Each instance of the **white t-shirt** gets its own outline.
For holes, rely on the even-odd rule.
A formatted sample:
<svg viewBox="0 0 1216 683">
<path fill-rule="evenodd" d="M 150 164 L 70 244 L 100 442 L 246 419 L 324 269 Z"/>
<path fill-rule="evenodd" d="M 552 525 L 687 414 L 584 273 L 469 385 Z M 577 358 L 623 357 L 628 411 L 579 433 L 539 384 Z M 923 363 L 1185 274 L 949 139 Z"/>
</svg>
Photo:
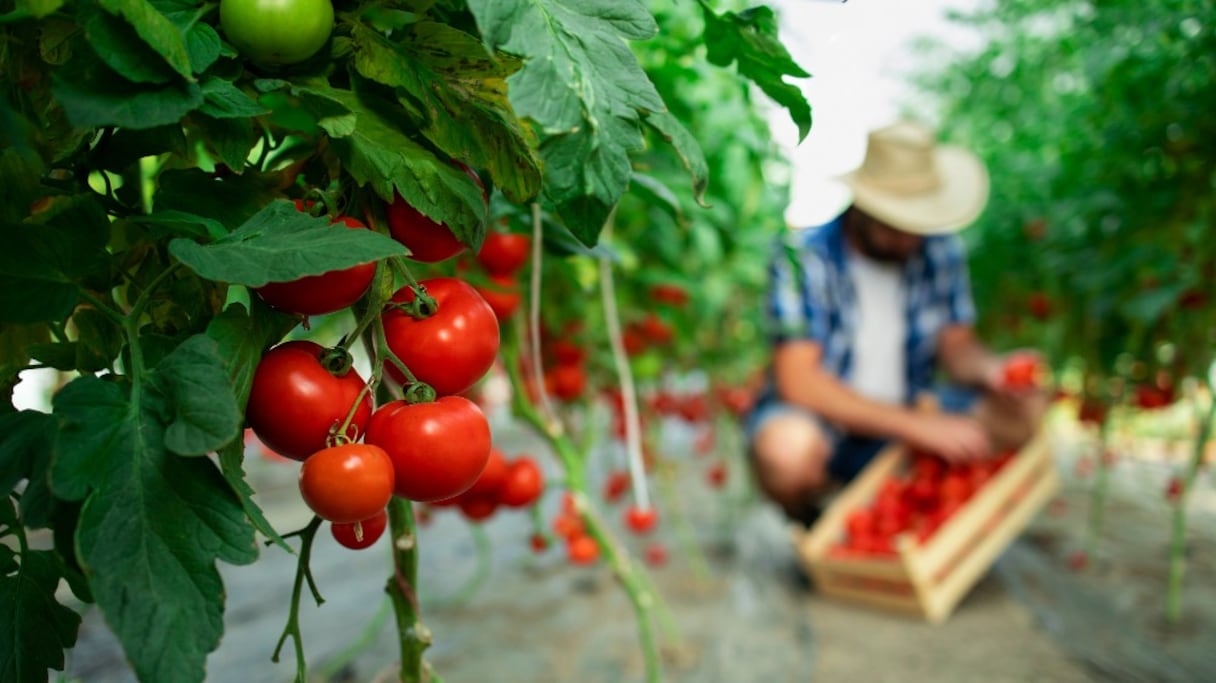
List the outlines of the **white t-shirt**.
<svg viewBox="0 0 1216 683">
<path fill-rule="evenodd" d="M 856 392 L 871 399 L 900 404 L 904 402 L 906 387 L 905 362 L 905 345 L 907 332 L 906 309 L 906 294 L 901 265 L 876 261 L 850 248 L 848 255 L 849 273 L 855 289 L 858 307 L 856 335 L 853 341 L 851 377 L 848 383 Z"/>
</svg>

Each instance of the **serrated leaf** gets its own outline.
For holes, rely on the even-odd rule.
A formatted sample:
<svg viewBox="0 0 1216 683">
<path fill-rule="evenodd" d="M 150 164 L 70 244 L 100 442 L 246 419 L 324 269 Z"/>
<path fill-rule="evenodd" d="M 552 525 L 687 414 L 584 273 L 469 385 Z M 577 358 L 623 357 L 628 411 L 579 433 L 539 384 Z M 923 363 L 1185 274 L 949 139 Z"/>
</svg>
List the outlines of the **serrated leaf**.
<svg viewBox="0 0 1216 683">
<path fill-rule="evenodd" d="M 81 620 L 80 615 L 57 602 L 55 594 L 62 573 L 61 562 L 53 551 L 31 550 L 22 554 L 20 569 L 14 574 L 0 577 L 0 603 L 6 606 L 0 621 L 0 680 L 16 683 L 46 683 L 48 669 L 63 671 L 65 664 L 64 651 L 75 644 Z"/>
<path fill-rule="evenodd" d="M 241 225 L 275 198 L 281 196 L 278 176 L 259 173 L 251 170 L 239 175 L 216 178 L 197 168 L 165 171 L 158 178 L 159 191 L 156 195 L 156 209 L 181 211 L 216 220 L 230 231 Z"/>
<path fill-rule="evenodd" d="M 223 448 L 218 452 L 221 469 L 224 477 L 238 498 L 247 516 L 257 531 L 289 553 L 294 554 L 294 550 L 272 526 L 261 509 L 253 499 L 255 492 L 246 480 L 242 464 L 244 457 L 244 438 L 238 438 Z"/>
<path fill-rule="evenodd" d="M 162 56 L 141 40 L 131 25 L 119 17 L 100 11 L 93 11 L 85 24 L 85 34 L 91 46 L 102 62 L 126 79 L 135 83 L 164 84 L 177 79 L 178 75 Z"/>
<path fill-rule="evenodd" d="M 136 129 L 151 128 L 177 122 L 187 113 L 198 107 L 202 102 L 202 92 L 197 84 L 179 81 L 160 85 L 138 85 L 124 79 L 101 63 L 91 54 L 79 55 L 55 73 L 51 92 L 63 107 L 70 121 L 77 127 L 115 126 Z"/>
<path fill-rule="evenodd" d="M 369 94 L 361 94 L 358 98 L 351 91 L 329 90 L 325 94 L 358 114 L 356 129 L 350 136 L 331 140 L 331 144 L 346 168 L 360 185 L 370 185 L 377 195 L 389 203 L 398 193 L 415 209 L 435 221 L 446 225 L 456 237 L 475 250 L 479 248 L 484 235 L 487 208 L 482 189 L 461 170 L 437 158 L 394 126 L 382 111 L 392 111 L 392 105 Z"/>
<path fill-rule="evenodd" d="M 679 218 L 681 214 L 681 208 L 678 197 L 658 178 L 645 174 L 635 172 L 631 183 L 630 192 L 635 193 L 645 201 L 647 205 L 658 208 L 673 218 Z"/>
<path fill-rule="evenodd" d="M 217 60 L 221 52 L 222 42 L 212 26 L 200 20 L 206 14 L 194 0 L 150 0 L 153 7 L 164 14 L 184 35 L 191 68 L 195 74 L 203 73 Z"/>
<path fill-rule="evenodd" d="M 268 111 L 256 101 L 240 90 L 230 81 L 221 78 L 209 77 L 202 81 L 201 86 L 205 103 L 198 110 L 208 116 L 219 119 L 232 118 L 247 118 L 264 114 Z"/>
<path fill-rule="evenodd" d="M 22 155 L 12 148 L 0 149 L 0 220 L 6 223 L 17 223 L 24 219 L 29 212 L 31 203 L 38 199 L 40 193 L 39 180 L 43 171 L 41 162 L 35 155 Z"/>
<path fill-rule="evenodd" d="M 245 172 L 249 155 L 258 139 L 253 120 L 248 118 L 234 118 L 216 119 L 197 112 L 190 118 L 202 134 L 207 148 L 219 161 L 237 174 Z"/>
<path fill-rule="evenodd" d="M 39 324 L 25 325 L 0 324 L 0 387 L 11 381 L 16 382 L 16 375 L 23 370 L 30 359 L 29 351 L 32 346 L 49 340 L 49 327 Z"/>
<path fill-rule="evenodd" d="M 657 31 L 653 16 L 642 1 L 586 3 L 573 0 L 473 0 L 468 4 L 488 46 L 525 58 L 525 67 L 508 79 L 512 105 L 519 116 L 533 119 L 551 138 L 542 145 L 546 195 L 577 237 L 586 244 L 594 245 L 611 209 L 626 191 L 631 175 L 629 153 L 642 149 L 644 141 L 639 129 L 640 111 L 665 111 L 664 102 L 624 41 L 650 39 Z"/>
<path fill-rule="evenodd" d="M 668 112 L 648 112 L 645 117 L 646 121 L 670 143 L 682 160 L 692 179 L 695 200 L 703 207 L 709 207 L 704 200 L 705 191 L 708 187 L 709 177 L 708 164 L 698 141 L 683 124 Z"/>
<path fill-rule="evenodd" d="M 164 15 L 146 0 L 98 0 L 100 6 L 112 15 L 120 16 L 133 27 L 140 39 L 159 54 L 181 77 L 189 79 L 192 75 L 189 55 L 182 32 Z"/>
<path fill-rule="evenodd" d="M 811 107 L 798 87 L 783 81 L 786 76 L 803 78 L 811 76 L 795 62 L 779 39 L 776 17 L 771 9 L 765 6 L 754 7 L 739 13 L 728 12 L 718 15 L 703 0 L 701 4 L 705 21 L 704 42 L 707 48 L 707 60 L 716 65 L 724 67 L 736 62 L 739 74 L 751 80 L 767 95 L 788 110 L 799 131 L 799 141 L 805 138 L 812 126 Z"/>
<path fill-rule="evenodd" d="M 403 89 L 416 104 L 408 109 L 420 113 L 421 134 L 446 153 L 475 167 L 488 170 L 496 185 L 514 202 L 523 203 L 539 193 L 541 178 L 540 160 L 535 155 L 536 140 L 531 130 L 516 117 L 507 95 L 506 78 L 520 67 L 517 61 L 507 58 L 493 59 L 478 38 L 445 24 L 424 21 L 413 24 L 401 41 L 391 41 L 381 33 L 356 25 L 352 33 L 355 49 L 355 66 L 363 76 L 387 86 Z"/>
<path fill-rule="evenodd" d="M 50 17 L 41 22 L 39 34 L 39 53 L 43 60 L 52 65 L 59 66 L 67 62 L 72 55 L 71 40 L 79 31 L 79 26 L 76 22 L 54 17 Z M 57 0 L 50 0 L 57 5 L 62 4 Z"/>
<path fill-rule="evenodd" d="M 249 563 L 257 556 L 254 534 L 237 499 L 211 459 L 178 457 L 165 449 L 165 421 L 179 410 L 165 403 L 161 394 L 140 389 L 137 402 L 121 386 L 90 376 L 77 378 L 57 393 L 54 402 L 59 428 L 52 480 L 57 492 L 74 494 L 92 490 L 80 512 L 76 543 L 96 601 L 141 681 L 202 682 L 206 655 L 216 647 L 223 630 L 224 589 L 215 562 Z"/>
<path fill-rule="evenodd" d="M 170 410 L 164 434 L 165 446 L 171 451 L 180 455 L 204 455 L 225 445 L 239 434 L 242 417 L 215 341 L 207 335 L 193 335 L 159 362 L 148 380 L 149 390 L 158 392 Z"/>
<path fill-rule="evenodd" d="M 238 410 L 244 411 L 257 365 L 266 349 L 285 336 L 298 322 L 296 318 L 255 303 L 252 316 L 242 305 L 230 305 L 209 323 L 206 332 L 217 344 L 233 389 Z"/>
<path fill-rule="evenodd" d="M 311 114 L 313 123 L 324 131 L 332 138 L 346 137 L 354 133 L 357 125 L 358 116 L 350 109 L 339 101 L 315 92 L 307 91 L 300 93 L 299 104 L 301 109 Z"/>
<path fill-rule="evenodd" d="M 37 466 L 50 451 L 54 429 L 54 420 L 51 415 L 36 411 L 24 410 L 0 415 L 0 491 L 11 491 L 20 480 L 45 475 L 45 464 L 40 471 Z"/>
<path fill-rule="evenodd" d="M 170 253 L 205 279 L 257 287 L 270 282 L 283 282 L 372 262 L 389 256 L 406 254 L 405 248 L 393 239 L 369 230 L 351 230 L 340 224 L 332 225 L 327 218 L 316 218 L 297 210 L 291 202 L 277 201 L 270 204 L 222 241 L 204 245 L 182 238 L 173 240 L 169 245 Z"/>
</svg>

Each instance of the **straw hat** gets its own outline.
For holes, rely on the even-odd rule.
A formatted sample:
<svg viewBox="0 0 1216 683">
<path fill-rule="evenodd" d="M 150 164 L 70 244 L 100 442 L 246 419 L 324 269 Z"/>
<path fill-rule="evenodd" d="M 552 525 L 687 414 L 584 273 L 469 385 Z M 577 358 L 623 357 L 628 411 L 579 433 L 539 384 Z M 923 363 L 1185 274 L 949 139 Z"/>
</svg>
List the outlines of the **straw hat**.
<svg viewBox="0 0 1216 683">
<path fill-rule="evenodd" d="M 899 122 L 869 133 L 865 157 L 861 166 L 840 179 L 852 190 L 854 204 L 868 214 L 901 231 L 923 235 L 950 233 L 961 229 L 976 219 L 986 205 L 989 189 L 989 178 L 983 163 L 973 154 L 959 147 L 938 144 L 934 133 L 922 125 L 910 122 Z"/>
</svg>

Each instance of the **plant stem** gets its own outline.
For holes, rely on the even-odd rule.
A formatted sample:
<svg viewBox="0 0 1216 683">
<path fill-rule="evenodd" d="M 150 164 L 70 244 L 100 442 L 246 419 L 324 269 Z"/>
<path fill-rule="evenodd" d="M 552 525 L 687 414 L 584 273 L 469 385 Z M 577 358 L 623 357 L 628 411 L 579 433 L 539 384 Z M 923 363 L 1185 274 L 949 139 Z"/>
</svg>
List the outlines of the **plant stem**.
<svg viewBox="0 0 1216 683">
<path fill-rule="evenodd" d="M 305 659 L 301 632 L 299 626 L 299 604 L 306 576 L 318 605 L 323 604 L 323 599 L 317 594 L 310 573 L 309 562 L 313 540 L 322 520 L 318 517 L 314 516 L 307 526 L 299 532 L 301 539 L 301 548 L 297 563 L 297 569 L 294 582 L 288 621 L 272 655 L 272 661 L 277 663 L 282 648 L 286 640 L 290 636 L 294 645 L 297 667 L 295 683 L 307 683 L 307 664 Z"/>
<path fill-rule="evenodd" d="M 1105 524 L 1105 510 L 1109 487 L 1109 467 L 1107 455 L 1110 439 L 1110 429 L 1111 417 L 1109 409 L 1099 428 L 1098 459 L 1095 474 L 1095 479 L 1091 489 L 1089 507 L 1089 516 L 1086 537 L 1084 545 L 1086 556 L 1092 559 L 1097 548 Z"/>
<path fill-rule="evenodd" d="M 511 363 L 505 363 L 506 369 L 511 381 L 514 411 L 547 440 L 564 467 L 568 486 L 587 533 L 595 540 L 612 571 L 625 589 L 634 610 L 643 652 L 647 683 L 658 683 L 661 679 L 660 659 L 653 627 L 653 613 L 659 602 L 658 594 L 644 570 L 633 562 L 626 551 L 616 542 L 594 510 L 586 493 L 587 483 L 584 468 L 584 459 L 560 425 L 549 421 L 527 400 L 519 367 Z M 518 335 L 508 334 L 503 341 L 509 357 L 515 357 L 518 352 Z"/>
<path fill-rule="evenodd" d="M 545 386 L 542 363 L 540 326 L 541 296 L 541 274 L 543 255 L 543 237 L 541 207 L 536 203 L 532 203 L 532 247 L 529 307 L 530 355 L 533 377 L 543 414 L 550 425 L 549 430 L 561 430 L 561 423 L 551 402 Z"/>
<path fill-rule="evenodd" d="M 391 599 L 397 626 L 401 659 L 399 674 L 402 683 L 426 683 L 430 677 L 423 663 L 423 653 L 431 643 L 431 632 L 421 621 L 418 599 L 415 588 L 417 577 L 417 538 L 411 501 L 394 496 L 388 507 L 391 532 L 394 573 L 387 582 L 386 591 Z"/>
<path fill-rule="evenodd" d="M 1182 481 L 1182 489 L 1173 504 L 1172 517 L 1172 532 L 1167 580 L 1166 603 L 1166 620 L 1170 623 L 1176 623 L 1181 619 L 1182 605 L 1182 592 L 1186 563 L 1186 502 L 1203 462 L 1207 443 L 1212 435 L 1213 423 L 1216 419 L 1216 397 L 1209 391 L 1209 405 L 1206 415 L 1196 406 L 1197 417 L 1201 420 L 1195 442 L 1192 456 Z"/>
</svg>

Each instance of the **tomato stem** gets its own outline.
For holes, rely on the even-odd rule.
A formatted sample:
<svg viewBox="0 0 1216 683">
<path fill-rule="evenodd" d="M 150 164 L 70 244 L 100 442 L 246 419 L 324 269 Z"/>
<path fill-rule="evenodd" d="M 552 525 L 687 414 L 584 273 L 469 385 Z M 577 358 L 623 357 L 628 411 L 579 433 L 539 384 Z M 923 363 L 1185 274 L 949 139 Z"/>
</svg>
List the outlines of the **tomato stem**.
<svg viewBox="0 0 1216 683">
<path fill-rule="evenodd" d="M 1216 420 L 1216 397 L 1208 387 L 1209 406 L 1206 413 L 1199 408 L 1197 395 L 1193 400 L 1196 416 L 1199 423 L 1192 456 L 1183 477 L 1181 490 L 1173 501 L 1172 520 L 1172 532 L 1170 546 L 1166 600 L 1166 620 L 1170 623 L 1177 623 L 1182 617 L 1182 593 L 1186 562 L 1186 534 L 1187 528 L 1186 503 L 1204 460 L 1207 444 L 1212 435 L 1213 425 Z"/>
<path fill-rule="evenodd" d="M 543 225 L 541 209 L 539 203 L 532 203 L 532 246 L 529 303 L 529 324 L 530 354 L 533 377 L 543 415 L 549 424 L 548 429 L 560 433 L 563 427 L 546 389 L 542 362 L 540 321 L 541 311 L 543 244 Z"/>
<path fill-rule="evenodd" d="M 322 521 L 319 517 L 315 516 L 304 529 L 287 535 L 299 535 L 301 539 L 301 546 L 293 588 L 288 620 L 278 642 L 271 658 L 273 662 L 278 663 L 282 648 L 289 636 L 292 640 L 296 656 L 296 683 L 307 683 L 307 663 L 304 653 L 302 635 L 299 625 L 299 606 L 304 582 L 306 578 L 318 606 L 325 602 L 317 590 L 309 568 L 309 563 L 313 541 Z"/>
<path fill-rule="evenodd" d="M 392 601 L 397 627 L 401 658 L 399 674 L 402 683 L 423 683 L 431 678 L 430 669 L 424 664 L 422 656 L 431 643 L 431 633 L 421 621 L 418 598 L 415 591 L 418 559 L 416 529 L 411 501 L 394 496 L 387 507 L 392 537 L 393 574 L 387 582 L 386 590 Z"/>
</svg>

